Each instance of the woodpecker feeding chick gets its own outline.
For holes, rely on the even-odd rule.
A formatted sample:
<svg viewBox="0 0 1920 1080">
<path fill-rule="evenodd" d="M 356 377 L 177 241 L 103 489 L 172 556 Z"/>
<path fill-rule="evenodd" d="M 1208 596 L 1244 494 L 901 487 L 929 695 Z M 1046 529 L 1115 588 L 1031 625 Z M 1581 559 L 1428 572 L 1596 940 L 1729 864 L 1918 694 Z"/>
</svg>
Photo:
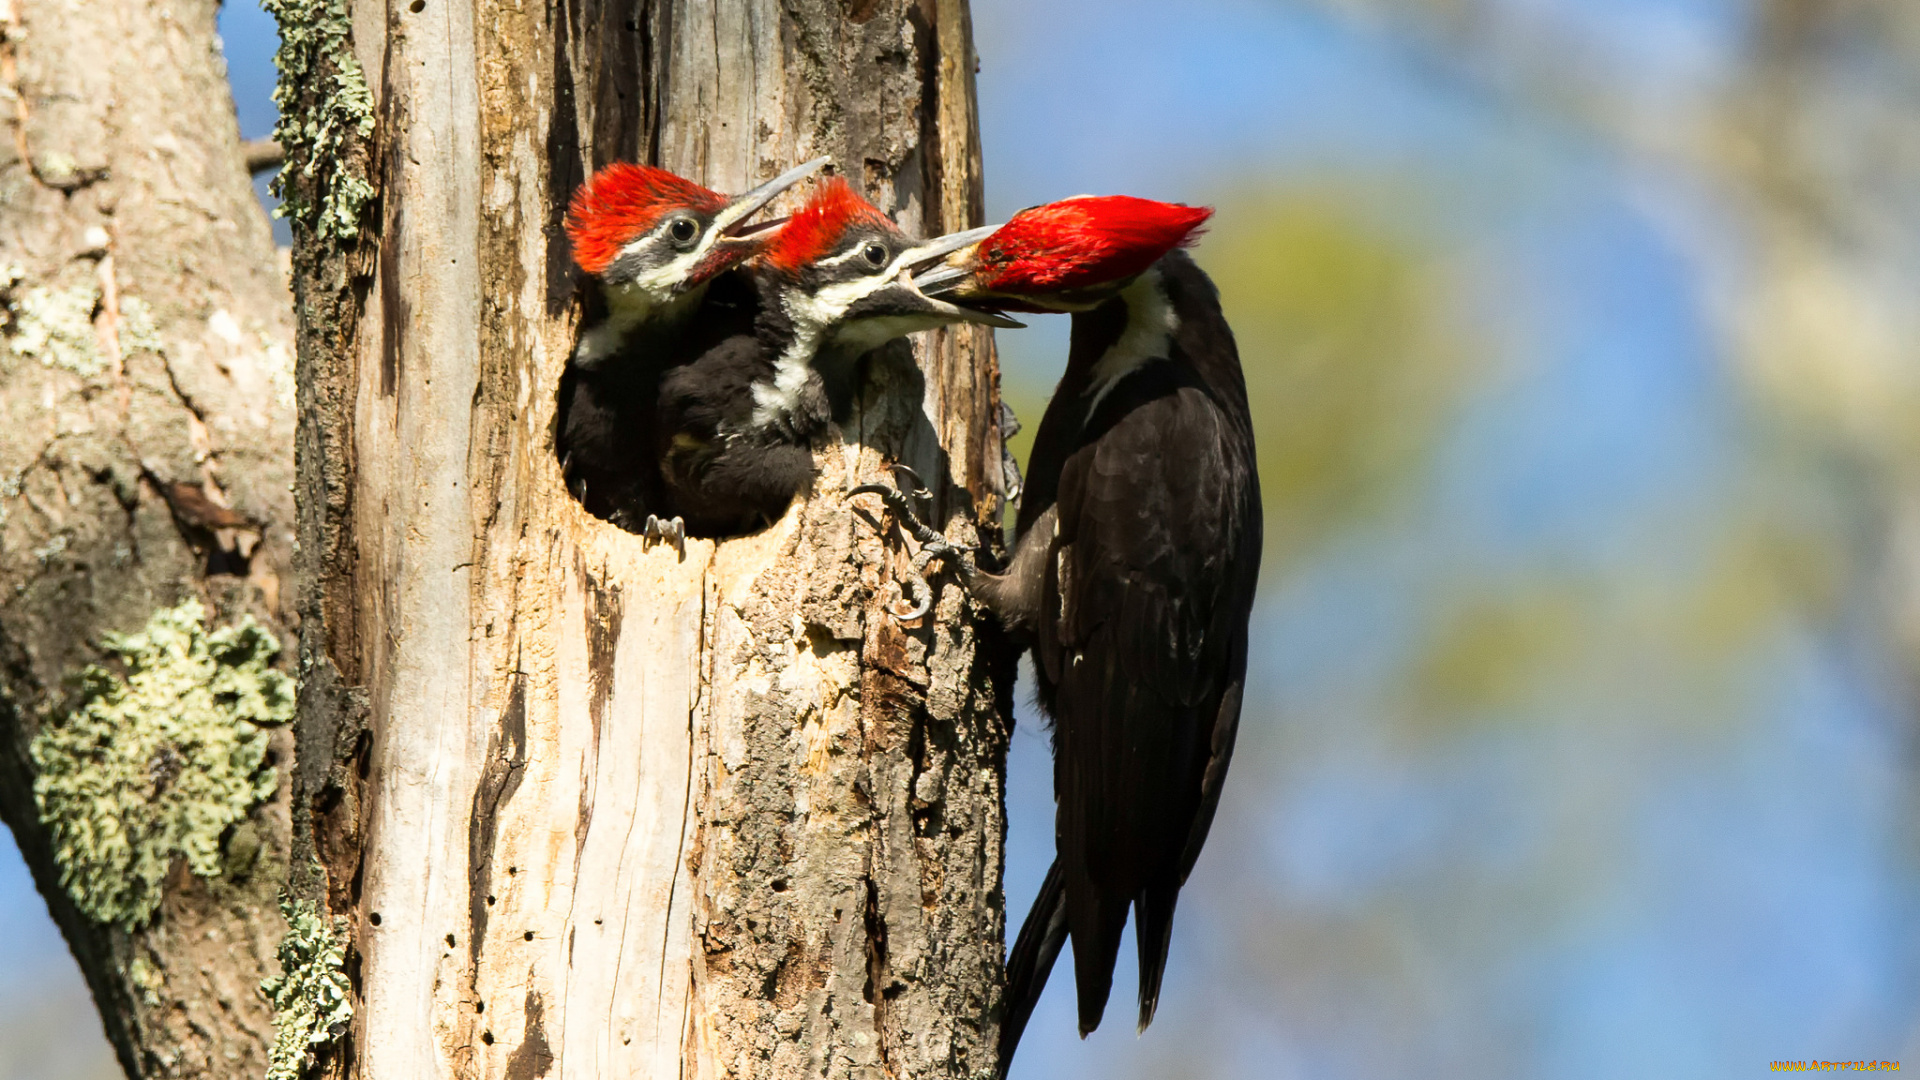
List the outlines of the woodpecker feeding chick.
<svg viewBox="0 0 1920 1080">
<path fill-rule="evenodd" d="M 660 504 L 656 470 L 648 456 L 654 441 L 650 430 L 661 368 L 672 359 L 697 311 L 705 323 L 751 324 L 751 292 L 726 273 L 758 252 L 772 237 L 779 221 L 748 225 L 749 219 L 787 189 L 817 170 L 827 159 L 819 157 L 732 199 L 656 167 L 618 162 L 599 171 L 573 195 L 565 224 L 576 262 L 601 283 L 607 314 L 585 330 L 562 380 L 556 443 L 569 487 L 589 511 L 628 530 L 675 538 L 677 526 L 653 517 Z"/>
<path fill-rule="evenodd" d="M 1037 429 L 1008 572 L 987 574 L 960 560 L 970 588 L 1034 654 L 1039 704 L 1054 723 L 1057 857 L 1012 951 L 1001 1045 L 1002 1076 L 1064 939 L 1073 942 L 1080 1033 L 1093 1031 L 1102 1017 L 1129 908 L 1134 913 L 1139 954 L 1139 1026 L 1150 1024 L 1157 1004 L 1177 896 L 1208 833 L 1234 742 L 1247 660 L 1247 629 L 1258 573 L 1263 524 L 1251 423 L 1237 350 L 1212 283 L 1182 250 L 1211 211 L 1127 197 L 1081 197 L 1023 211 L 994 234 L 916 280 L 928 294 L 984 308 L 1073 313 L 1068 367 Z M 941 539 L 915 524 L 924 541 Z"/>
<path fill-rule="evenodd" d="M 1020 326 L 1003 316 L 928 297 L 913 284 L 912 272 L 989 234 L 989 227 L 922 241 L 912 239 L 840 178 L 822 184 L 743 271 L 755 289 L 756 315 L 751 328 L 724 337 L 687 362 L 667 369 L 661 381 L 655 430 L 667 502 L 695 536 L 726 536 L 755 530 L 780 517 L 794 496 L 810 487 L 813 472 L 812 442 L 827 429 L 831 414 L 823 369 L 850 370 L 854 359 L 900 336 L 956 322 Z"/>
</svg>

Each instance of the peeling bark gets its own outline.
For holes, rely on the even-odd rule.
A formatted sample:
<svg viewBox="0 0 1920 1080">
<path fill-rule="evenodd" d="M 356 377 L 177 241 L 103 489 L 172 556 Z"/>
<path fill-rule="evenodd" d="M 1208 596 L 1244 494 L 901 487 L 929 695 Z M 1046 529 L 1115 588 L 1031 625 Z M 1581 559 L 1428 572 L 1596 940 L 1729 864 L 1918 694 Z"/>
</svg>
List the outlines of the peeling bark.
<svg viewBox="0 0 1920 1080">
<path fill-rule="evenodd" d="M 274 731 L 269 753 L 283 768 L 277 792 L 222 838 L 223 872 L 200 878 L 177 860 L 157 912 L 131 926 L 93 923 L 61 884 L 61 862 L 33 794 L 32 740 L 44 725 L 61 723 L 73 701 L 69 681 L 90 663 L 105 661 L 104 634 L 138 632 L 154 613 L 197 597 L 209 608 L 209 630 L 252 613 L 289 649 L 294 638 L 279 586 L 290 565 L 292 530 L 292 318 L 266 220 L 251 191 L 215 34 L 215 0 L 0 1 L 0 426 L 0 808 L 89 983 L 123 1067 L 133 1077 L 256 1077 L 264 1073 L 273 1028 L 258 982 L 276 971 L 274 948 L 285 927 L 274 904 L 291 846 L 284 768 L 293 750 L 290 730 Z M 162 786 L 196 762 L 167 750 L 140 781 Z"/>
<path fill-rule="evenodd" d="M 905 461 L 936 486 L 934 518 L 968 539 L 1000 513 L 997 377 L 988 336 L 969 328 L 918 342 L 926 377 L 904 343 L 873 355 L 851 415 L 819 453 L 815 489 L 766 533 L 721 543 L 691 541 L 683 557 L 591 518 L 565 492 L 552 446 L 557 387 L 583 299 L 559 226 L 568 194 L 594 168 L 616 159 L 652 161 L 721 190 L 740 190 L 801 160 L 828 153 L 877 204 L 923 235 L 980 222 L 969 19 L 963 1 L 501 4 L 460 0 L 353 3 L 353 50 L 374 94 L 377 132 L 365 151 L 378 202 L 357 239 L 340 244 L 297 229 L 301 338 L 302 763 L 295 826 L 319 873 L 295 875 L 296 890 L 349 920 L 356 1017 L 330 1066 L 349 1076 L 952 1077 L 985 1075 L 993 1065 L 1002 936 L 1002 796 L 1010 664 L 949 580 L 921 625 L 901 626 L 884 610 L 909 557 L 897 532 L 848 500 L 847 489 Z M 293 110 L 323 108 L 311 87 Z"/>
</svg>

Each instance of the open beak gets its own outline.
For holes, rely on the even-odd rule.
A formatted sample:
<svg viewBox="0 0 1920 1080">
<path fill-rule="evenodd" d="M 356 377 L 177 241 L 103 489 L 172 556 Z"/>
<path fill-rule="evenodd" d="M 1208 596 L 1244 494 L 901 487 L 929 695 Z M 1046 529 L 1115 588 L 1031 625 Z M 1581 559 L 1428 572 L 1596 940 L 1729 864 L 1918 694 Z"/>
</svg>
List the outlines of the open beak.
<svg viewBox="0 0 1920 1080">
<path fill-rule="evenodd" d="M 923 259 L 916 265 L 922 270 L 914 278 L 914 285 L 928 296 L 939 296 L 959 293 L 962 299 L 966 298 L 966 287 L 972 280 L 975 251 L 978 245 L 999 228 L 989 227 L 943 237 L 931 243 L 928 248 L 942 248 L 935 257 L 941 260 L 938 265 L 932 265 L 933 259 Z"/>
<path fill-rule="evenodd" d="M 992 225 L 944 235 L 936 238 L 906 252 L 897 260 L 897 264 L 909 270 L 926 268 L 935 262 L 962 250 L 971 248 L 999 230 L 1000 225 Z M 916 279 L 916 284 L 928 276 L 938 273 L 942 268 L 932 268 Z"/>
<path fill-rule="evenodd" d="M 849 324 L 871 319 L 887 320 L 900 319 L 923 321 L 929 326 L 950 323 L 970 322 L 999 328 L 1023 328 L 1024 324 L 993 311 L 976 310 L 927 295 L 916 283 L 913 271 L 930 265 L 960 249 L 976 244 L 998 229 L 995 225 L 949 234 L 926 241 L 897 255 L 886 272 L 892 279 L 852 304 L 843 317 Z"/>
<path fill-rule="evenodd" d="M 952 321 L 964 321 L 1005 328 L 1019 328 L 1025 325 L 998 313 L 963 307 L 938 298 L 938 294 L 948 292 L 971 272 L 961 267 L 972 260 L 948 258 L 962 251 L 968 252 L 999 229 L 998 224 L 943 235 L 905 252 L 895 262 L 902 272 L 899 282 L 882 292 L 899 294 L 894 298 L 904 306 L 918 305 L 918 311 Z"/>
<path fill-rule="evenodd" d="M 948 264 L 935 267 L 914 277 L 913 281 L 915 286 L 930 296 L 937 296 L 950 294 L 960 291 L 972 277 L 973 270 L 965 265 L 956 265 Z"/>
<path fill-rule="evenodd" d="M 964 248 L 971 247 L 999 229 L 999 224 L 944 235 L 925 242 L 900 254 L 892 264 L 897 276 L 895 280 L 865 297 L 849 313 L 850 318 L 863 315 L 920 316 L 947 323 L 970 322 L 1000 328 L 1023 328 L 1024 324 L 996 312 L 975 310 L 932 297 L 920 288 L 913 273 L 915 269 L 928 266 Z"/>
<path fill-rule="evenodd" d="M 703 284 L 718 274 L 757 254 L 771 236 L 787 219 L 779 218 L 748 224 L 748 219 L 763 209 L 782 193 L 820 169 L 831 158 L 822 156 L 795 167 L 756 187 L 731 199 L 714 217 L 709 227 L 713 235 L 706 254 L 694 271 L 675 288 L 678 293 Z"/>
<path fill-rule="evenodd" d="M 967 322 L 1000 328 L 1023 328 L 1024 324 L 996 312 L 972 309 L 928 296 L 916 286 L 910 274 L 904 268 L 897 278 L 857 301 L 847 312 L 845 318 L 849 321 L 878 318 L 923 318 L 934 324 Z"/>
<path fill-rule="evenodd" d="M 754 226 L 742 226 L 744 221 L 768 205 L 783 192 L 817 171 L 829 161 L 829 157 L 822 156 L 795 167 L 756 187 L 733 198 L 715 216 L 711 226 L 723 240 L 744 237 L 762 231 L 768 223 Z"/>
</svg>

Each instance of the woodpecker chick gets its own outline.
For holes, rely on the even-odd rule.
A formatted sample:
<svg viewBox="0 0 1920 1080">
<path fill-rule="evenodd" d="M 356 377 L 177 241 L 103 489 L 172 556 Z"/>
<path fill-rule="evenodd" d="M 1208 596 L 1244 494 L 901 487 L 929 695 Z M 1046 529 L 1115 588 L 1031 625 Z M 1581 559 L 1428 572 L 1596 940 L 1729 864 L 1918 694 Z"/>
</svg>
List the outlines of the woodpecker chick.
<svg viewBox="0 0 1920 1080">
<path fill-rule="evenodd" d="M 656 469 L 649 455 L 660 370 L 678 350 L 696 311 L 705 323 L 751 325 L 753 291 L 726 273 L 770 241 L 779 221 L 749 227 L 746 221 L 780 194 L 825 163 L 821 157 L 731 199 L 658 168 L 621 162 L 601 169 L 573 195 L 566 224 L 576 263 L 602 281 L 607 317 L 586 329 L 562 378 L 556 444 L 569 488 L 588 511 L 627 530 L 680 543 L 679 523 L 658 520 L 651 511 L 661 509 Z"/>
<path fill-rule="evenodd" d="M 678 328 L 698 307 L 711 280 L 760 251 L 780 221 L 748 226 L 746 220 L 828 161 L 824 156 L 802 164 L 749 191 L 731 199 L 657 167 L 617 162 L 595 173 L 572 197 L 565 225 L 577 264 L 601 281 L 607 304 L 607 319 L 587 330 L 576 349 L 574 363 L 588 369 L 605 364 L 640 330 L 657 334 Z"/>
<path fill-rule="evenodd" d="M 721 536 L 753 531 L 780 517 L 795 494 L 808 489 L 813 475 L 812 444 L 829 426 L 830 410 L 821 365 L 851 366 L 851 360 L 897 337 L 958 321 L 1018 327 L 1012 319 L 930 298 L 913 285 L 911 272 L 986 236 L 992 229 L 976 229 L 923 242 L 910 238 L 839 177 L 822 184 L 746 269 L 758 297 L 758 313 L 751 330 L 726 336 L 688 363 L 668 369 L 661 383 L 657 429 L 662 476 L 671 503 L 693 535 Z"/>
<path fill-rule="evenodd" d="M 1182 250 L 1211 211 L 1126 197 L 1081 197 L 1022 211 L 996 233 L 916 280 L 930 294 L 985 308 L 1074 313 L 1068 366 L 1036 433 L 1008 572 L 987 574 L 959 560 L 970 588 L 1034 654 L 1039 703 L 1054 724 L 1057 858 L 1011 952 L 1000 1066 L 1003 1075 L 1060 947 L 1072 939 L 1081 1034 L 1097 1028 L 1108 997 L 1121 936 L 1131 908 L 1139 951 L 1139 1025 L 1144 1030 L 1156 1009 L 1177 896 L 1208 833 L 1234 742 L 1246 669 L 1248 624 L 1258 573 L 1262 523 L 1251 421 L 1237 351 L 1212 283 Z M 901 498 L 888 498 L 897 515 L 909 509 Z"/>
</svg>

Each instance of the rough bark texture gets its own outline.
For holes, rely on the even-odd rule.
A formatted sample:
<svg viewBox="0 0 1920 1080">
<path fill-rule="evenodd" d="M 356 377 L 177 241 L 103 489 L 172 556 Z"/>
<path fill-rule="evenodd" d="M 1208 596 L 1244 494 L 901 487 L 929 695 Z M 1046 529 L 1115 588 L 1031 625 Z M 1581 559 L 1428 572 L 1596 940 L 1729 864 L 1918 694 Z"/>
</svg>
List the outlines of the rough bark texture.
<svg viewBox="0 0 1920 1080">
<path fill-rule="evenodd" d="M 33 739 L 43 726 L 67 721 L 72 677 L 102 657 L 103 634 L 139 632 L 154 613 L 196 596 L 207 605 L 209 630 L 250 612 L 292 646 L 280 608 L 280 579 L 289 567 L 292 531 L 292 318 L 267 223 L 250 188 L 215 32 L 216 0 L 0 0 L 0 492 L 0 807 L 85 975 L 127 1074 L 136 1077 L 261 1076 L 273 1027 L 257 984 L 271 972 L 282 923 L 274 903 L 289 852 L 287 784 L 222 836 L 223 871 L 203 878 L 175 859 L 156 912 L 134 929 L 92 921 L 86 901 L 63 888 L 54 830 L 35 803 Z M 143 799 L 204 764 L 165 743 L 130 790 Z M 291 755 L 292 733 L 281 728 L 270 745 L 281 764 Z"/>
<path fill-rule="evenodd" d="M 296 812 L 321 871 L 296 885 L 350 922 L 356 1017 L 331 1066 L 356 1076 L 948 1077 L 985 1075 L 992 1067 L 1001 953 L 1005 649 L 982 638 L 951 582 L 921 624 L 901 626 L 885 610 L 908 556 L 897 531 L 858 511 L 845 492 L 902 460 L 938 487 L 935 515 L 962 536 L 1000 512 L 996 374 L 988 338 L 971 330 L 920 342 L 925 378 L 902 343 L 868 360 L 867 391 L 819 458 L 814 492 L 760 536 L 655 549 L 587 515 L 565 491 L 552 448 L 557 382 L 574 341 L 582 294 L 558 226 L 567 196 L 590 170 L 615 159 L 648 160 L 729 191 L 826 153 L 910 232 L 977 224 L 981 207 L 968 14 L 961 0 L 509 4 L 477 0 L 353 4 L 353 50 L 372 90 L 379 127 L 364 156 L 378 194 L 356 242 L 335 247 L 302 230 L 296 277 L 301 302 L 302 774 Z M 323 106 L 310 87 L 294 113 Z"/>
</svg>

